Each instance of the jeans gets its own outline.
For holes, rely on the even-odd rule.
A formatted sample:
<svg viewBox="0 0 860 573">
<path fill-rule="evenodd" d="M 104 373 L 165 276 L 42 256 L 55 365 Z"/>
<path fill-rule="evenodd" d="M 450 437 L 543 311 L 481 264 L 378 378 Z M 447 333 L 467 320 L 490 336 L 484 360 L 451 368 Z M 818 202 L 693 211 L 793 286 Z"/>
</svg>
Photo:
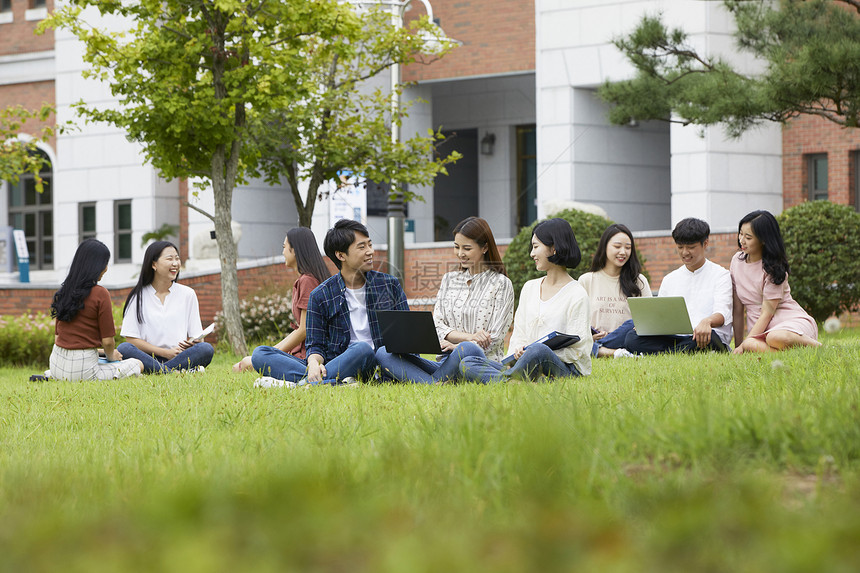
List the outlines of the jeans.
<svg viewBox="0 0 860 573">
<path fill-rule="evenodd" d="M 357 342 L 350 345 L 345 352 L 324 364 L 327 373 L 321 384 L 327 384 L 337 383 L 347 377 L 360 377 L 369 378 L 376 366 L 374 352 L 371 346 L 363 342 Z M 307 376 L 307 361 L 296 357 L 270 346 L 259 346 L 252 352 L 252 364 L 255 370 L 262 375 L 293 382 L 298 382 Z"/>
<path fill-rule="evenodd" d="M 663 335 L 639 336 L 634 329 L 626 336 L 624 347 L 632 353 L 643 354 L 657 354 L 667 352 L 672 353 L 685 352 L 691 352 L 703 350 L 728 351 L 728 347 L 721 341 L 716 332 L 712 330 L 710 343 L 705 347 L 700 349 L 692 335 Z"/>
<path fill-rule="evenodd" d="M 484 358 L 484 353 L 480 347 L 473 342 L 467 341 L 458 344 L 452 352 L 441 361 L 428 360 L 413 354 L 392 354 L 383 346 L 376 351 L 376 359 L 384 375 L 399 381 L 431 384 L 436 382 L 454 379 L 460 377 L 460 364 L 463 358 L 471 356 Z"/>
<path fill-rule="evenodd" d="M 626 335 L 634 329 L 634 325 L 632 319 L 628 319 L 617 328 L 598 341 L 593 342 L 592 356 L 597 356 L 598 348 L 602 346 L 611 349 L 625 348 Z"/>
<path fill-rule="evenodd" d="M 506 370 L 503 364 L 485 358 L 467 357 L 462 360 L 460 368 L 462 377 L 466 379 L 483 383 L 500 382 L 513 377 L 524 378 L 528 380 L 534 380 L 543 375 L 551 377 L 570 376 L 581 376 L 574 364 L 565 363 L 548 347 L 543 344 L 532 344 L 526 348 L 523 354 L 512 367 Z"/>
<path fill-rule="evenodd" d="M 194 369 L 200 366 L 207 366 L 212 360 L 214 353 L 214 349 L 211 344 L 204 342 L 197 343 L 184 350 L 170 360 L 144 352 L 132 344 L 124 341 L 116 348 L 122 355 L 123 359 L 134 358 L 140 360 L 144 365 L 143 373 L 165 373 L 177 370 Z"/>
</svg>

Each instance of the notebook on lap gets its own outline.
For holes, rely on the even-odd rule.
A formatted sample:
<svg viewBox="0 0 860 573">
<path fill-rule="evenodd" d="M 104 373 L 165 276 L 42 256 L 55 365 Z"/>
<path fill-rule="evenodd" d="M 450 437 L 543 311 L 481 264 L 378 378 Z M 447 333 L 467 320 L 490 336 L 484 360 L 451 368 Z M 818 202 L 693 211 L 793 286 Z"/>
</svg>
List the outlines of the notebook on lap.
<svg viewBox="0 0 860 573">
<path fill-rule="evenodd" d="M 691 324 L 688 311 L 683 297 L 656 297 L 635 297 L 627 298 L 636 331 L 640 336 L 667 335 L 688 335 L 693 333 L 693 328 Z"/>
<path fill-rule="evenodd" d="M 526 348 L 532 344 L 544 344 L 552 350 L 556 350 L 567 347 L 580 341 L 581 338 L 577 335 L 572 335 L 561 333 L 557 331 L 553 331 L 525 347 Z M 502 364 L 507 365 L 515 361 L 516 360 L 514 354 L 511 354 L 502 359 Z"/>
<path fill-rule="evenodd" d="M 432 312 L 422 311 L 381 310 L 375 311 L 379 322 L 380 331 L 383 342 L 388 352 L 402 354 L 438 354 L 442 353 L 433 318 Z"/>
</svg>

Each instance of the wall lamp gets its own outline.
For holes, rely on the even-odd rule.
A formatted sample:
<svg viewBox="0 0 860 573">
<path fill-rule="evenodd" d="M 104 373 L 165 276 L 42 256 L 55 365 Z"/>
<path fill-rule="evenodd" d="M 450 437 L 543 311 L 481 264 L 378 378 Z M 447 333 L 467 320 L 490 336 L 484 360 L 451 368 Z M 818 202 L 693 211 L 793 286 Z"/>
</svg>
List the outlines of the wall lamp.
<svg viewBox="0 0 860 573">
<path fill-rule="evenodd" d="M 493 133 L 487 132 L 481 140 L 480 148 L 481 154 L 486 155 L 493 155 L 495 142 L 495 136 Z"/>
</svg>

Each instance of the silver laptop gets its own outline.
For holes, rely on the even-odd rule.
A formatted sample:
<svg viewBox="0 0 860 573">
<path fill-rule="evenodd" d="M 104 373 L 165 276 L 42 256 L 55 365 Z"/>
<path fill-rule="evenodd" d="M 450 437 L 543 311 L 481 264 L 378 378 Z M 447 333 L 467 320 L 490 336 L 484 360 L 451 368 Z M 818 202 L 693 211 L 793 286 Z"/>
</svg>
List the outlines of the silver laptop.
<svg viewBox="0 0 860 573">
<path fill-rule="evenodd" d="M 627 299 L 636 331 L 640 336 L 663 335 L 691 335 L 693 331 L 686 305 L 683 297 L 661 297 L 631 297 Z"/>
</svg>

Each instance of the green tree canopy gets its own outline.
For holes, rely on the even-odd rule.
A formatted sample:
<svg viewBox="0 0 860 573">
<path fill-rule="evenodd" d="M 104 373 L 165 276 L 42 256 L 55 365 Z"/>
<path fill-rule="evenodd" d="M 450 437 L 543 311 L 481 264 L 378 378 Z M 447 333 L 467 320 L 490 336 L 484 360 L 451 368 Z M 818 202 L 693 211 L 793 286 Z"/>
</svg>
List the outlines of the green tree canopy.
<svg viewBox="0 0 860 573">
<path fill-rule="evenodd" d="M 392 25 L 389 9 L 378 7 L 362 13 L 361 24 L 346 34 L 328 38 L 318 36 L 307 39 L 303 49 L 304 65 L 291 71 L 291 80 L 304 86 L 303 98 L 296 99 L 282 93 L 263 113 L 255 115 L 251 132 L 260 157 L 255 174 L 262 173 L 270 184 L 289 183 L 302 226 L 309 227 L 320 185 L 337 177 L 338 170 L 347 169 L 378 183 L 391 183 L 391 192 L 402 192 L 405 202 L 417 197 L 407 186 L 430 184 L 438 173 L 448 174 L 444 165 L 459 158 L 457 151 L 446 157 L 436 156 L 435 144 L 443 138 L 438 130 L 412 136 L 393 143 L 391 137 L 391 121 L 400 126 L 413 102 L 401 102 L 392 118 L 393 96 L 402 96 L 404 85 L 399 83 L 393 92 L 387 83 L 381 88 L 378 76 L 395 64 L 404 65 L 418 61 L 433 60 L 447 53 L 453 44 L 444 37 L 440 29 L 425 18 L 411 21 L 406 27 Z M 308 190 L 305 196 L 298 190 L 300 181 L 307 182 Z M 432 48 L 434 53 L 422 55 Z"/>
<path fill-rule="evenodd" d="M 167 178 L 198 178 L 211 183 L 215 201 L 214 222 L 221 264 L 222 301 L 227 335 L 237 353 L 247 352 L 240 322 L 236 265 L 237 254 L 230 226 L 233 189 L 246 175 L 264 175 L 269 181 L 280 178 L 281 162 L 260 159 L 275 148 L 301 149 L 300 139 L 310 127 L 321 128 L 327 151 L 354 144 L 349 132 L 362 133 L 356 114 L 336 126 L 327 114 L 327 91 L 320 87 L 317 62 L 357 62 L 368 48 L 365 23 L 351 6 L 334 0 L 72 0 L 44 24 L 69 29 L 85 45 L 84 60 L 91 67 L 84 75 L 107 83 L 119 105 L 99 108 L 80 101 L 75 108 L 88 121 L 108 122 L 124 130 L 130 139 L 141 144 L 145 158 Z M 370 39 L 389 48 L 389 61 L 408 61 L 415 49 L 415 31 L 430 28 L 426 18 L 410 32 L 388 30 Z M 342 160 L 338 168 L 362 167 L 348 162 L 345 155 L 327 157 L 310 176 L 324 179 L 331 171 L 331 166 Z M 420 178 L 430 178 L 444 166 L 422 168 L 404 160 Z M 289 158 L 292 165 L 314 164 L 314 156 L 297 154 Z M 398 177 L 397 162 L 385 163 L 385 180 Z M 346 72 L 332 75 L 334 83 L 350 87 Z M 410 148 L 408 143 L 402 150 L 379 148 L 401 158 Z M 373 163 L 369 156 L 362 159 L 367 166 Z M 293 109 L 298 117 L 289 118 Z"/>
<path fill-rule="evenodd" d="M 750 128 L 765 121 L 784 122 L 799 115 L 817 115 L 844 127 L 858 127 L 860 107 L 860 3 L 856 0 L 725 0 L 725 5 L 736 24 L 735 40 L 739 51 L 755 56 L 764 68 L 757 74 L 744 74 L 722 57 L 701 54 L 692 46 L 683 30 L 666 28 L 660 16 L 646 16 L 629 36 L 615 40 L 615 44 L 635 67 L 634 79 L 605 83 L 598 94 L 613 105 L 608 118 L 615 124 L 624 124 L 634 120 L 662 120 L 706 126 L 722 123 L 732 137 L 737 137 Z"/>
</svg>

